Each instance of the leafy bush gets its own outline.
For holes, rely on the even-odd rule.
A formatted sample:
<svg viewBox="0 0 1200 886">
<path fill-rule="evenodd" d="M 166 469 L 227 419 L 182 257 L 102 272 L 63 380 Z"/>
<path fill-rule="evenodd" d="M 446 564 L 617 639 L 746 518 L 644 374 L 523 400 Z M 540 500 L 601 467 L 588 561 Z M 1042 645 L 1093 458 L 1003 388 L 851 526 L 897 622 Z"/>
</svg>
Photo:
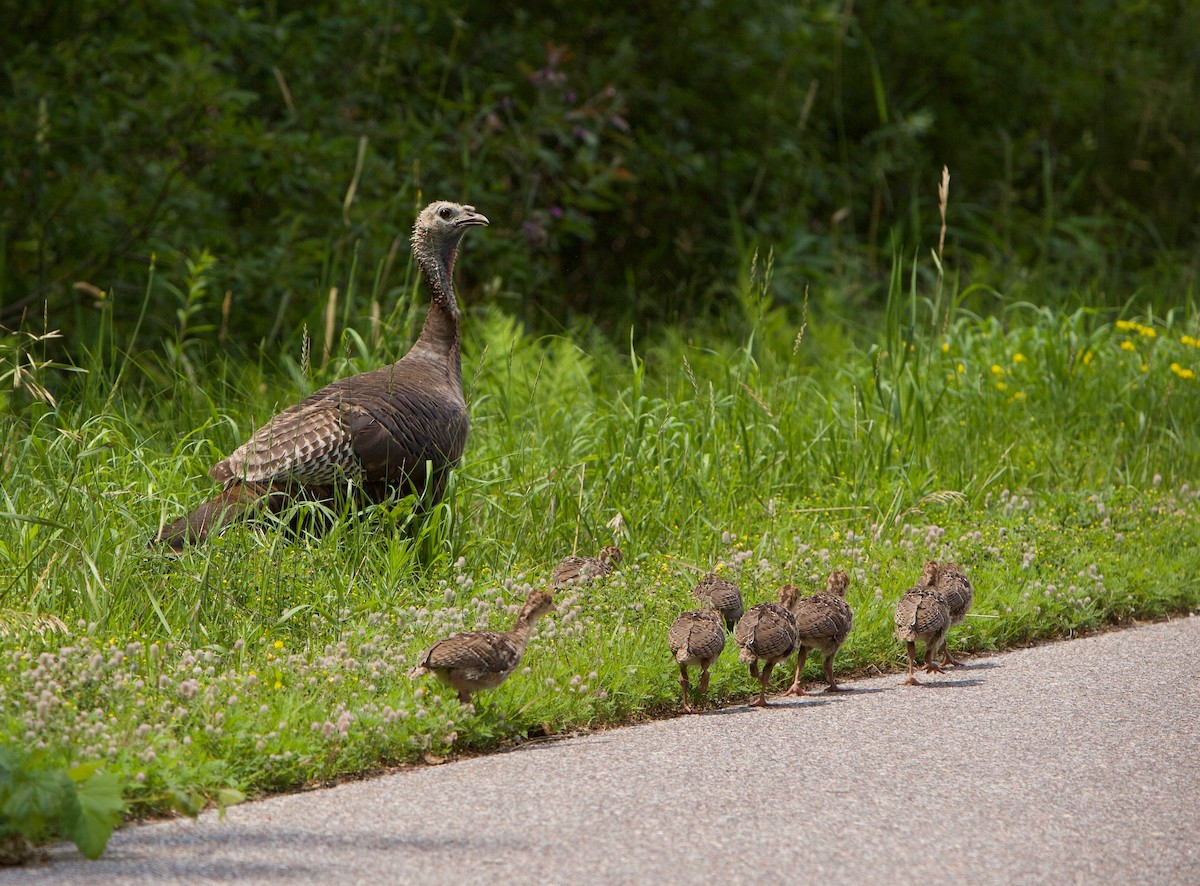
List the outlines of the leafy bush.
<svg viewBox="0 0 1200 886">
<path fill-rule="evenodd" d="M 806 283 L 846 280 L 881 302 L 880 254 L 916 249 L 936 222 L 932 188 L 943 163 L 953 172 L 950 247 L 983 260 L 959 262 L 979 283 L 1019 290 L 1031 267 L 1076 287 L 1101 280 L 1108 300 L 1128 297 L 1121 273 L 1145 269 L 1171 281 L 1169 300 L 1195 276 L 1199 133 L 1197 9 L 1126 1 L 1055 10 L 1031 1 L 983 3 L 952 13 L 935 4 L 738 2 L 580 5 L 555 0 L 521 8 L 469 0 L 451 10 L 431 0 L 376 6 L 333 1 L 248 7 L 203 0 L 152 8 L 79 1 L 15 9 L 0 40 L 0 178 L 8 198 L 0 207 L 0 321 L 11 326 L 49 299 L 48 326 L 63 331 L 72 350 L 100 346 L 108 328 L 162 335 L 175 298 L 158 283 L 144 297 L 139 282 L 152 254 L 167 273 L 206 250 L 213 256 L 212 283 L 193 320 L 225 325 L 229 341 L 250 345 L 316 322 L 333 289 L 347 317 L 371 313 L 365 290 L 390 303 L 405 293 L 405 233 L 417 207 L 433 195 L 472 200 L 494 220 L 493 235 L 472 243 L 465 288 L 545 327 L 603 308 L 607 324 L 638 316 L 689 317 L 721 303 L 737 273 L 730 247 L 757 237 L 777 247 L 776 297 L 799 302 Z"/>
<path fill-rule="evenodd" d="M 5 848 L 4 863 L 22 863 L 29 843 L 59 837 L 71 840 L 86 857 L 94 859 L 101 855 L 114 828 L 121 820 L 125 807 L 119 783 L 115 777 L 99 770 L 99 762 L 78 765 L 68 769 L 50 765 L 38 757 L 9 746 L 0 746 L 0 841 Z"/>
</svg>

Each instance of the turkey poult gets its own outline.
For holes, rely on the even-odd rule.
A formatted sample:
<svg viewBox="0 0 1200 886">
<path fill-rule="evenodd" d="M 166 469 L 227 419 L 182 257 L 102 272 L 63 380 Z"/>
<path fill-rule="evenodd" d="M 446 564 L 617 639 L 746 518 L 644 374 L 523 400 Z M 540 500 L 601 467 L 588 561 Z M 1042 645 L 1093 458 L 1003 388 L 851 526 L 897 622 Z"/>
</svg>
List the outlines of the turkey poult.
<svg viewBox="0 0 1200 886">
<path fill-rule="evenodd" d="M 702 601 L 708 600 L 722 616 L 728 630 L 732 630 L 744 612 L 743 598 L 737 585 L 712 573 L 708 573 L 697 583 L 692 592 L 693 597 Z"/>
<path fill-rule="evenodd" d="M 441 201 L 425 207 L 416 220 L 411 240 L 414 255 L 432 291 L 431 304 L 419 336 L 409 351 L 395 364 L 333 382 L 272 418 L 233 453 L 210 470 L 208 475 L 225 486 L 220 494 L 162 529 L 156 539 L 176 549 L 203 540 L 210 532 L 231 521 L 268 510 L 277 512 L 294 498 L 331 503 L 353 486 L 366 501 L 382 501 L 394 493 L 423 495 L 425 503 L 434 504 L 444 495 L 448 471 L 458 464 L 468 436 L 468 416 L 462 388 L 459 311 L 453 290 L 452 277 L 457 249 L 466 231 L 489 221 L 471 206 Z"/>
<path fill-rule="evenodd" d="M 535 590 L 528 594 L 511 630 L 507 632 L 485 631 L 470 631 L 457 634 L 440 641 L 422 653 L 417 666 L 408 673 L 411 679 L 431 672 L 442 682 L 457 690 L 461 703 L 468 704 L 474 691 L 497 688 L 519 665 L 537 618 L 555 610 L 550 592 Z"/>
<path fill-rule="evenodd" d="M 749 665 L 750 675 L 760 681 L 760 693 L 758 699 L 750 704 L 756 706 L 766 706 L 765 694 L 772 670 L 777 663 L 786 659 L 796 650 L 797 636 L 795 619 L 786 607 L 774 602 L 767 602 L 750 607 L 737 623 L 734 634 L 739 650 L 739 660 Z M 760 674 L 758 660 L 764 661 L 764 667 Z"/>
<path fill-rule="evenodd" d="M 933 661 L 933 655 L 940 647 L 950 626 L 950 614 L 945 602 L 936 590 L 939 573 L 938 563 L 931 561 L 925 565 L 921 578 L 917 585 L 906 591 L 896 605 L 894 619 L 896 637 L 906 644 L 908 663 L 908 676 L 903 685 L 921 685 L 915 676 L 915 643 L 922 642 L 926 643 L 925 658 L 925 669 L 927 673 L 942 672 L 942 668 Z"/>
<path fill-rule="evenodd" d="M 788 585 L 780 591 L 780 600 L 792 614 L 796 622 L 798 638 L 798 658 L 794 682 L 787 694 L 801 696 L 805 694 L 801 680 L 801 676 L 809 650 L 818 650 L 824 657 L 824 671 L 827 683 L 826 692 L 850 691 L 848 687 L 837 686 L 833 671 L 834 657 L 845 641 L 853 625 L 853 613 L 845 598 L 850 577 L 841 570 L 832 572 L 828 578 L 825 592 L 802 596 L 794 586 Z"/>
<path fill-rule="evenodd" d="M 552 585 L 556 590 L 572 585 L 584 584 L 606 576 L 615 571 L 623 559 L 623 554 L 617 546 L 605 546 L 595 557 L 569 556 L 559 562 L 552 572 Z"/>
<path fill-rule="evenodd" d="M 682 692 L 682 713 L 694 713 L 688 698 L 689 687 L 688 666 L 699 666 L 701 671 L 698 689 L 702 693 L 707 692 L 709 681 L 709 669 L 725 648 L 726 636 L 723 618 L 715 609 L 706 607 L 682 613 L 671 625 L 668 635 L 668 645 L 680 671 L 680 681 Z"/>
<path fill-rule="evenodd" d="M 963 622 L 973 602 L 974 593 L 972 584 L 956 563 L 943 563 L 938 566 L 938 578 L 935 590 L 945 603 L 950 617 L 950 628 Z M 963 665 L 963 662 L 953 657 L 948 650 L 948 637 L 942 643 L 943 665 Z"/>
</svg>

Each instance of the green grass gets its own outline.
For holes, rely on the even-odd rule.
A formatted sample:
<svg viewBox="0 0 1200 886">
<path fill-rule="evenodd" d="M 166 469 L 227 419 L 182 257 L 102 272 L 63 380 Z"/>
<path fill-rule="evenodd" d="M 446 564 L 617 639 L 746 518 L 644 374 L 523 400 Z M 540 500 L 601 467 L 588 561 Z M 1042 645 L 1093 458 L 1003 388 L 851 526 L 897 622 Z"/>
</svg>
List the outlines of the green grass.
<svg viewBox="0 0 1200 886">
<path fill-rule="evenodd" d="M 836 662 L 841 671 L 895 667 L 904 654 L 891 635 L 891 606 L 931 557 L 965 564 L 978 590 L 973 615 L 950 637 L 955 650 L 981 651 L 1194 609 L 1200 601 L 1199 490 L 1189 488 L 1200 466 L 1200 352 L 1195 311 L 1138 318 L 1001 303 L 993 316 L 975 316 L 896 271 L 887 313 L 876 319 L 790 315 L 769 305 L 769 280 L 751 271 L 733 299 L 724 326 L 635 332 L 621 347 L 587 333 L 535 339 L 495 309 L 467 316 L 464 373 L 472 414 L 472 438 L 446 504 L 416 522 L 406 501 L 378 506 L 316 538 L 241 526 L 175 559 L 145 545 L 159 524 L 213 491 L 206 469 L 276 410 L 331 379 L 377 364 L 404 350 L 404 339 L 371 345 L 367 325 L 343 330 L 341 352 L 322 367 L 297 352 L 275 366 L 211 359 L 182 332 L 161 355 L 120 356 L 107 347 L 47 405 L 29 384 L 50 377 L 28 336 L 2 339 L 0 377 L 24 382 L 9 393 L 0 429 L 0 617 L 6 625 L 0 679 L 3 741 L 25 744 L 61 765 L 97 760 L 120 779 L 135 813 L 163 808 L 180 794 L 281 789 L 441 753 L 668 712 L 678 701 L 677 673 L 666 651 L 666 627 L 689 603 L 695 565 L 736 575 L 749 602 L 770 599 L 785 580 L 816 587 L 833 567 L 849 571 L 856 627 Z M 455 629 L 506 625 L 527 588 L 541 584 L 558 557 L 617 541 L 627 554 L 623 571 L 603 586 L 560 594 L 557 614 L 541 622 L 522 670 L 471 709 L 437 684 L 406 677 L 420 649 Z M 753 688 L 730 645 L 715 669 L 708 705 L 747 697 Z"/>
</svg>

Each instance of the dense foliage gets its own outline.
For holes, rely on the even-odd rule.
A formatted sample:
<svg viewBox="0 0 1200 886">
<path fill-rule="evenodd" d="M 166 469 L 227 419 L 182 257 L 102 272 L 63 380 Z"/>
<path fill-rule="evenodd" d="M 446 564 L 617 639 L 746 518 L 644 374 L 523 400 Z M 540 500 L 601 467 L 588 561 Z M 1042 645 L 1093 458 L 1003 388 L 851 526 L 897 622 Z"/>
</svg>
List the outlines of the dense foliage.
<svg viewBox="0 0 1200 886">
<path fill-rule="evenodd" d="M 113 828 L 120 822 L 125 809 L 120 782 L 110 774 L 99 771 L 99 762 L 77 765 L 67 769 L 47 764 L 41 755 L 33 755 L 7 744 L 0 747 L 0 865 L 22 863 L 32 854 L 28 841 L 40 841 L 53 837 L 69 839 L 90 859 L 101 855 Z"/>
<path fill-rule="evenodd" d="M 973 615 L 953 633 L 954 650 L 976 652 L 1200 607 L 1199 489 L 1200 332 L 1196 315 L 1178 311 L 1162 318 L 1017 305 L 998 318 L 973 315 L 898 267 L 881 323 L 866 334 L 825 317 L 796 322 L 764 297 L 770 289 L 760 262 L 728 312 L 739 331 L 664 332 L 619 348 L 601 336 L 535 336 L 495 307 L 467 318 L 464 364 L 474 434 L 448 500 L 421 521 L 405 500 L 377 505 L 359 518 L 335 519 L 325 536 L 298 538 L 279 527 L 236 527 L 177 557 L 145 544 L 160 524 L 214 490 L 204 471 L 267 415 L 327 381 L 382 361 L 363 328 L 326 363 L 285 360 L 282 376 L 245 361 L 200 363 L 185 334 L 171 335 L 163 355 L 81 366 L 55 404 L 33 398 L 19 413 L 0 412 L 0 744 L 30 748 L 41 772 L 101 762 L 136 812 L 235 801 L 246 793 L 295 786 L 379 766 L 675 710 L 679 689 L 665 641 L 668 624 L 691 600 L 697 568 L 736 576 L 749 603 L 771 598 L 785 580 L 816 589 L 834 567 L 849 572 L 856 625 L 838 660 L 839 669 L 890 668 L 905 656 L 892 634 L 892 605 L 930 557 L 963 563 L 978 589 Z M 421 650 L 454 630 L 507 627 L 520 601 L 561 556 L 615 542 L 626 552 L 621 571 L 601 586 L 559 593 L 517 674 L 469 708 L 432 680 L 407 677 Z M 703 704 L 729 704 L 757 689 L 729 644 Z M 47 836 L 27 803 L 5 804 L 1 772 L 0 830 Z M 170 281 L 183 293 L 205 289 L 203 262 Z M 26 390 L 54 370 L 25 362 Z M 0 377 L 13 371 L 0 341 Z"/>
<path fill-rule="evenodd" d="M 1010 290 L 1039 268 L 1067 287 L 1099 285 L 1108 300 L 1121 303 L 1146 271 L 1160 276 L 1159 301 L 1175 304 L 1195 276 L 1200 190 L 1200 8 L 1188 3 L 1092 2 L 1066 7 L 988 0 L 957 11 L 934 3 L 744 2 L 627 3 L 325 2 L 236 5 L 210 0 L 154 5 L 74 1 L 12 7 L 0 39 L 0 324 L 61 328 L 74 352 L 101 344 L 83 330 L 137 324 L 147 264 L 175 267 L 207 250 L 214 259 L 212 287 L 192 308 L 199 319 L 247 346 L 316 322 L 336 287 L 338 312 L 364 317 L 373 309 L 357 293 L 379 292 L 386 308 L 405 290 L 405 235 L 416 208 L 431 196 L 470 200 L 494 220 L 493 236 L 475 242 L 465 285 L 472 301 L 493 300 L 544 329 L 601 309 L 614 330 L 632 316 L 695 316 L 725 296 L 737 270 L 731 246 L 757 238 L 776 249 L 776 297 L 798 302 L 806 284 L 838 284 L 852 299 L 881 299 L 879 272 L 895 249 L 909 255 L 938 225 L 934 185 L 944 163 L 954 179 L 948 240 L 968 278 Z M 155 336 L 183 302 L 178 293 L 154 284 L 142 332 Z"/>
<path fill-rule="evenodd" d="M 383 2 L 106 4 L 67 0 L 8 9 L 0 46 L 0 645 L 0 855 L 27 856 L 33 842 L 64 836 L 95 856 L 123 809 L 183 811 L 421 756 L 664 711 L 678 696 L 663 637 L 701 567 L 736 575 L 754 603 L 788 580 L 817 588 L 832 567 L 850 571 L 856 625 L 838 666 L 887 669 L 903 654 L 891 635 L 890 605 L 930 556 L 966 563 L 978 588 L 975 614 L 955 632 L 956 648 L 976 651 L 1197 609 L 1200 325 L 1192 288 L 1200 258 L 1199 6 L 1122 0 L 1064 6 L 985 0 L 959 12 L 931 2 L 596 4 Z M 159 525 L 213 490 L 204 471 L 267 417 L 329 381 L 398 357 L 412 340 L 426 301 L 406 252 L 413 212 L 434 196 L 474 202 L 493 226 L 468 242 L 458 275 L 465 304 L 463 370 L 474 431 L 448 499 L 424 517 L 395 500 L 333 525 L 322 538 L 241 526 L 175 558 L 145 543 Z M 476 710 L 405 674 L 421 648 L 454 629 L 503 625 L 557 557 L 615 541 L 627 551 L 623 570 L 603 587 L 561 594 L 520 671 Z M 715 671 L 709 704 L 742 698 L 749 679 L 728 653 Z M 952 173 L 945 231 L 936 190 L 943 163 Z"/>
</svg>

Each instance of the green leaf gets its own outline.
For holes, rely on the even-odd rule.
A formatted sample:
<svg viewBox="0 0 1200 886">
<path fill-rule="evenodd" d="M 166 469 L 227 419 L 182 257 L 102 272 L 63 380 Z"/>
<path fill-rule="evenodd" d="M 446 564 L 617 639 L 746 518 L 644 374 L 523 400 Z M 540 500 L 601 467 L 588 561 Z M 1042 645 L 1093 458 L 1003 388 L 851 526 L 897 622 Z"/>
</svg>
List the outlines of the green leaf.
<svg viewBox="0 0 1200 886">
<path fill-rule="evenodd" d="M 66 835 L 88 859 L 96 859 L 101 855 L 114 828 L 121 820 L 125 807 L 120 784 L 116 777 L 108 773 L 96 772 L 77 787 L 78 813 L 67 822 Z"/>
<path fill-rule="evenodd" d="M 238 790 L 231 788 L 222 788 L 217 793 L 216 798 L 219 820 L 223 820 L 227 807 L 240 804 L 245 801 L 246 797 L 244 793 Z"/>
<path fill-rule="evenodd" d="M 79 764 L 70 769 L 67 773 L 71 780 L 78 783 L 87 781 L 102 765 L 102 761 L 97 760 L 91 762 Z"/>
<path fill-rule="evenodd" d="M 44 771 L 30 771 L 23 768 L 15 771 L 6 797 L 0 812 L 12 821 L 14 829 L 36 839 L 45 831 L 47 822 L 57 815 L 63 803 L 63 783 L 66 774 L 60 770 Z"/>
<path fill-rule="evenodd" d="M 168 806 L 178 812 L 192 818 L 197 817 L 204 804 L 204 798 L 198 794 L 186 791 L 182 789 L 171 787 L 166 792 L 165 799 Z"/>
<path fill-rule="evenodd" d="M 62 530 L 66 531 L 67 527 L 45 518 L 32 515 L 14 513 L 10 512 L 0 512 L 0 519 L 9 519 Z"/>
<path fill-rule="evenodd" d="M 0 785 L 6 782 L 11 776 L 11 772 L 15 770 L 20 766 L 23 756 L 11 747 L 7 746 L 0 746 Z"/>
</svg>

